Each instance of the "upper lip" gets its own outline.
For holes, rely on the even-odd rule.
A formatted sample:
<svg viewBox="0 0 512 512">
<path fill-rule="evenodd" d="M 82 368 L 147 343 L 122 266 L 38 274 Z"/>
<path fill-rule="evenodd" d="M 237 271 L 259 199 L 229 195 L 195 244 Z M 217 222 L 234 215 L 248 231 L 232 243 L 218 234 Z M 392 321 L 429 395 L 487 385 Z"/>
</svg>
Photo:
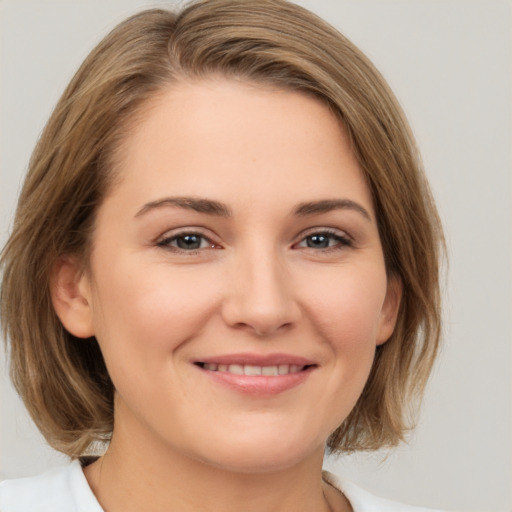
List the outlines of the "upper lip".
<svg viewBox="0 0 512 512">
<path fill-rule="evenodd" d="M 196 360 L 195 363 L 200 363 L 226 365 L 235 365 L 271 366 L 286 365 L 309 366 L 316 365 L 315 361 L 299 356 L 282 353 L 267 354 L 241 353 L 234 353 L 208 357 Z"/>
</svg>

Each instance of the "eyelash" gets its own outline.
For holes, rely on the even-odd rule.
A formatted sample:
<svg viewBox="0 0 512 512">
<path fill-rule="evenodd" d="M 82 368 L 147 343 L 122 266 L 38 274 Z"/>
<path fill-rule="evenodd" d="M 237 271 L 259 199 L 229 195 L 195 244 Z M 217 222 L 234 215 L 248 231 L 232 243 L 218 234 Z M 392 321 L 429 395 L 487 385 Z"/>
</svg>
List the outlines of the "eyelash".
<svg viewBox="0 0 512 512">
<path fill-rule="evenodd" d="M 200 251 L 207 249 L 212 249 L 220 247 L 202 233 L 191 231 L 184 231 L 167 237 L 157 242 L 156 246 L 166 249 L 170 250 L 174 252 L 187 254 L 191 255 L 196 254 Z M 185 239 L 188 237 L 195 237 L 199 239 L 201 246 L 205 241 L 207 246 L 190 249 L 185 249 L 171 244 L 174 242 L 177 244 L 180 239 Z"/>
<path fill-rule="evenodd" d="M 353 247 L 353 242 L 351 238 L 345 234 L 341 234 L 339 231 L 332 229 L 313 230 L 307 234 L 301 239 L 299 243 L 294 245 L 294 247 L 300 247 L 300 244 L 305 243 L 307 244 L 308 239 L 312 239 L 314 237 L 322 237 L 326 239 L 330 239 L 335 241 L 335 243 L 326 247 L 315 248 L 313 247 L 303 246 L 303 248 L 314 250 L 316 252 L 327 252 L 343 250 L 348 247 Z"/>
<path fill-rule="evenodd" d="M 221 248 L 209 238 L 202 233 L 191 231 L 185 231 L 168 236 L 156 243 L 157 246 L 177 253 L 181 253 L 189 255 L 194 255 L 205 249 L 216 249 Z M 347 247 L 353 247 L 353 241 L 346 235 L 342 235 L 339 231 L 331 229 L 323 229 L 313 231 L 303 236 L 300 241 L 291 247 L 298 248 L 310 249 L 316 252 L 328 252 L 342 250 Z M 195 237 L 200 240 L 200 246 L 206 242 L 205 246 L 191 249 L 187 249 L 177 246 L 180 240 L 186 239 L 188 237 Z M 332 239 L 335 243 L 326 247 L 322 247 L 300 246 L 304 243 L 307 244 L 313 237 L 321 237 L 327 240 L 329 245 Z"/>
</svg>

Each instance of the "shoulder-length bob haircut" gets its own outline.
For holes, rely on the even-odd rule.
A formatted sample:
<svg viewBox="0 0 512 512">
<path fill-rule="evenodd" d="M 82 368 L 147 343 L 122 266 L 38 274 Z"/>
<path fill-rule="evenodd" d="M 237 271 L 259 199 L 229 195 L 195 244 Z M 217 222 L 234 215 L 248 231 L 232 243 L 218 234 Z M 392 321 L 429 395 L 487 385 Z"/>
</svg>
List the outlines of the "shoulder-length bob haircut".
<svg viewBox="0 0 512 512">
<path fill-rule="evenodd" d="M 113 428 L 113 403 L 114 389 L 95 338 L 77 339 L 64 329 L 52 307 L 49 283 L 51 270 L 60 256 L 79 255 L 87 267 L 95 214 L 110 187 L 115 187 L 116 153 L 130 127 L 149 99 L 178 81 L 218 75 L 305 93 L 328 105 L 344 124 L 373 198 L 388 274 L 402 281 L 403 292 L 397 325 L 390 340 L 377 348 L 371 375 L 361 396 L 348 418 L 333 432 L 328 441 L 330 451 L 370 450 L 399 443 L 409 428 L 437 352 L 440 335 L 439 262 L 443 241 L 439 220 L 408 123 L 386 82 L 365 56 L 337 30 L 307 10 L 284 0 L 201 0 L 188 5 L 180 11 L 146 10 L 122 22 L 90 53 L 61 97 L 35 148 L 18 205 L 12 234 L 0 256 L 4 274 L 1 292 L 1 320 L 10 358 L 12 378 L 32 417 L 51 446 L 75 458 L 87 454 L 96 441 L 108 441 Z"/>
</svg>

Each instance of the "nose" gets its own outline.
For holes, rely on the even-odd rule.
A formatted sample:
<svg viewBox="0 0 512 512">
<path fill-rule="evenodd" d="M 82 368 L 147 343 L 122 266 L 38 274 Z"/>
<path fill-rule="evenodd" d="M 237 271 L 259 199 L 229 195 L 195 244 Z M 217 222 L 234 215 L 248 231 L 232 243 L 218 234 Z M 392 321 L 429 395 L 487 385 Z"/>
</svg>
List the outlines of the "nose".
<svg viewBox="0 0 512 512">
<path fill-rule="evenodd" d="M 289 329 L 296 324 L 302 314 L 296 296 L 292 280 L 285 264 L 274 254 L 260 252 L 242 255 L 233 262 L 233 269 L 223 302 L 222 313 L 224 321 L 231 327 L 245 330 L 259 337 L 269 336 Z"/>
</svg>

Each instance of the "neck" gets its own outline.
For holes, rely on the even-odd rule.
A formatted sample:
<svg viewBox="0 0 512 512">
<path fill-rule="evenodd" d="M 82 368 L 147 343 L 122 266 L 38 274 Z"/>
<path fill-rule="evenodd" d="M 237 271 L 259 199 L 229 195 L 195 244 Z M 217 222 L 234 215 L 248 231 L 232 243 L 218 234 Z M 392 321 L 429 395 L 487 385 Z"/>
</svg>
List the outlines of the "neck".
<svg viewBox="0 0 512 512">
<path fill-rule="evenodd" d="M 333 510 L 351 510 L 348 502 L 328 488 L 321 478 L 323 451 L 321 447 L 304 460 L 284 468 L 254 472 L 249 471 L 241 472 L 232 469 L 220 468 L 189 457 L 172 449 L 153 446 L 146 441 L 128 439 L 120 432 L 115 432 L 110 446 L 105 455 L 84 470 L 91 487 L 106 512 L 129 512 L 143 510 L 147 512 L 163 512 L 171 509 L 183 512 L 228 512 L 235 511 L 254 512 L 264 510 L 270 512 L 327 512 Z"/>
</svg>

